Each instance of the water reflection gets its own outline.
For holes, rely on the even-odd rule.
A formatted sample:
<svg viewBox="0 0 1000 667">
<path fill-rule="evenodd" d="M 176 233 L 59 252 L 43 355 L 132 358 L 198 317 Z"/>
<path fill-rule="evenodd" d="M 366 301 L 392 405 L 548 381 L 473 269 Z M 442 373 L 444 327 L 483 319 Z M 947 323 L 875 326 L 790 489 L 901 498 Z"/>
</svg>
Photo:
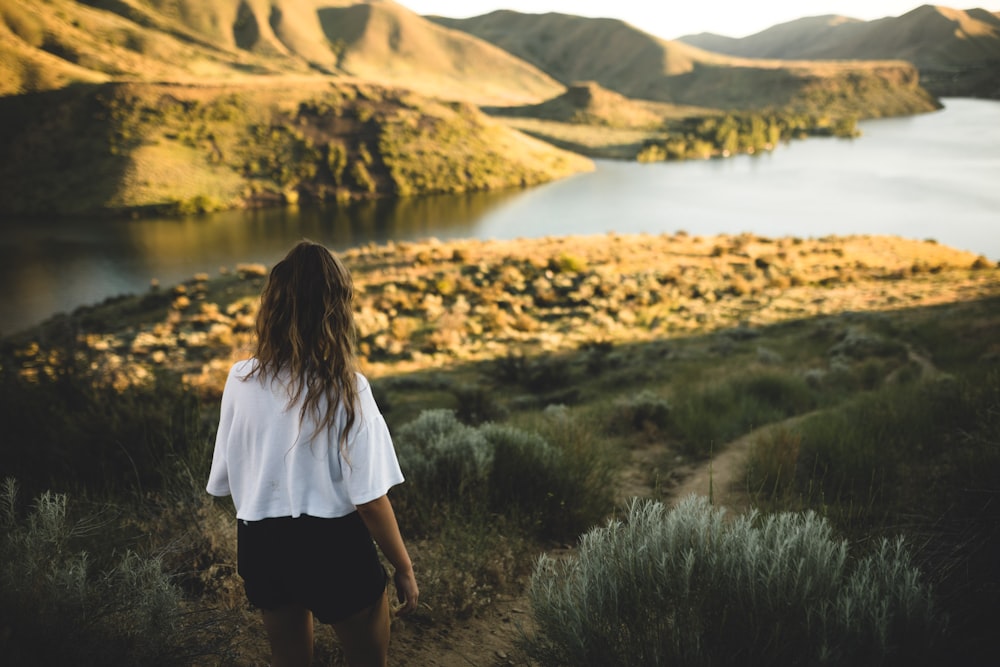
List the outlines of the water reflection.
<svg viewBox="0 0 1000 667">
<path fill-rule="evenodd" d="M 10 221 L 0 239 L 0 280 L 5 289 L 0 301 L 0 334 L 15 332 L 56 313 L 118 295 L 145 291 L 153 278 L 166 286 L 186 279 L 199 272 L 215 273 L 222 267 L 232 268 L 238 262 L 259 262 L 269 265 L 281 257 L 293 242 L 306 237 L 339 250 L 372 242 L 414 240 L 434 236 L 442 239 L 471 236 L 476 220 L 521 193 L 514 191 L 366 202 L 345 207 L 334 207 L 227 212 L 187 219 L 153 219 L 137 221 L 68 220 L 54 221 Z"/>
</svg>

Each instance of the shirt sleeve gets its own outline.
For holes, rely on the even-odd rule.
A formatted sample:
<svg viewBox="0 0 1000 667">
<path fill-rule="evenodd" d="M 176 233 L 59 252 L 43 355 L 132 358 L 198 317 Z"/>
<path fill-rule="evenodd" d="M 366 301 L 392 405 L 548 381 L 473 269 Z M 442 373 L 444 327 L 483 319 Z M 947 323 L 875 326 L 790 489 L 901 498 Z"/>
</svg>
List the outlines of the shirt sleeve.
<svg viewBox="0 0 1000 667">
<path fill-rule="evenodd" d="M 222 396 L 220 414 L 220 419 L 215 441 L 212 463 L 206 490 L 212 496 L 231 496 L 231 490 L 229 481 L 227 452 L 229 437 L 234 417 L 234 410 L 231 385 L 234 381 L 234 374 L 231 368 Z"/>
<path fill-rule="evenodd" d="M 355 506 L 371 502 L 386 494 L 391 487 L 404 481 L 388 428 L 372 394 L 371 387 L 366 381 L 359 379 L 359 404 L 358 423 L 348 440 L 347 456 L 343 464 L 343 472 L 349 499 Z"/>
</svg>

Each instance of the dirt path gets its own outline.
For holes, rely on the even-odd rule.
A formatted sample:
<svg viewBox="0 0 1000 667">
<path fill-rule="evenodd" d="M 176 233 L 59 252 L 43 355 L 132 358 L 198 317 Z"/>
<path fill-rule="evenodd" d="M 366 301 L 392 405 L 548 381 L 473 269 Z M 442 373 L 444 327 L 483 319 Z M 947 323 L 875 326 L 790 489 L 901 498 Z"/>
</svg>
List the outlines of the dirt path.
<svg viewBox="0 0 1000 667">
<path fill-rule="evenodd" d="M 675 467 L 665 478 L 651 478 L 649 471 L 655 469 L 656 465 L 667 452 L 667 447 L 659 442 L 633 451 L 629 462 L 621 476 L 620 501 L 635 497 L 646 497 L 659 498 L 672 507 L 682 499 L 693 494 L 707 497 L 713 505 L 727 508 L 737 512 L 749 508 L 750 500 L 745 483 L 746 462 L 752 446 L 759 439 L 776 430 L 793 427 L 812 413 L 807 413 L 761 427 L 732 441 L 720 449 L 709 460 Z"/>
<path fill-rule="evenodd" d="M 529 665 L 517 647 L 518 641 L 531 624 L 530 604 L 526 591 L 518 596 L 504 596 L 495 601 L 494 606 L 474 618 L 459 622 L 449 628 L 421 628 L 398 621 L 394 627 L 393 650 L 393 664 L 403 667 L 493 667 Z M 760 428 L 728 444 L 710 460 L 696 465 L 677 468 L 665 478 L 657 478 L 649 472 L 661 466 L 667 451 L 666 444 L 655 442 L 633 449 L 620 477 L 619 501 L 634 497 L 657 497 L 672 505 L 691 493 L 710 497 L 713 504 L 739 511 L 749 506 L 749 498 L 742 483 L 746 457 L 753 442 L 771 429 L 790 426 L 800 420 L 801 416 Z"/>
<path fill-rule="evenodd" d="M 390 656 L 392 664 L 397 667 L 503 667 L 528 665 L 517 647 L 519 639 L 524 635 L 531 621 L 530 605 L 526 592 L 516 596 L 498 596 L 492 607 L 475 617 L 457 622 L 451 627 L 423 628 L 398 620 L 394 623 Z"/>
<path fill-rule="evenodd" d="M 738 513 L 748 509 L 751 501 L 745 482 L 746 460 L 754 443 L 775 430 L 793 427 L 814 413 L 807 413 L 761 427 L 725 445 L 709 460 L 693 465 L 679 466 L 662 478 L 650 473 L 660 467 L 669 449 L 661 442 L 654 442 L 630 450 L 630 457 L 619 478 L 619 502 L 635 497 L 658 498 L 672 506 L 691 494 L 706 496 L 713 505 Z M 478 667 L 531 666 L 517 647 L 518 641 L 531 624 L 530 603 L 525 590 L 521 595 L 499 598 L 493 607 L 478 617 L 461 622 L 450 628 L 426 629 L 400 627 L 401 632 L 394 636 L 393 664 L 403 667 Z M 924 372 L 934 372 L 933 365 L 925 359 L 917 358 Z"/>
</svg>

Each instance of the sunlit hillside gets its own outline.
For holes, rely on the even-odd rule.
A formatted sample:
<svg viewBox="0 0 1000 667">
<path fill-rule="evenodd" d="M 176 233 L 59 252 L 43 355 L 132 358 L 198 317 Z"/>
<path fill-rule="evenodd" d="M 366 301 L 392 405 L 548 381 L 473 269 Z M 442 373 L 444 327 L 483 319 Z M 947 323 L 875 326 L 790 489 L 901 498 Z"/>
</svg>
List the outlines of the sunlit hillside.
<svg viewBox="0 0 1000 667">
<path fill-rule="evenodd" d="M 660 39 L 624 22 L 611 19 L 593 19 L 556 13 L 528 14 L 510 11 L 499 11 L 467 19 L 431 18 L 439 23 L 469 32 L 506 50 L 541 68 L 566 85 L 587 79 L 628 97 L 664 102 L 722 108 L 790 107 L 805 110 L 823 108 L 830 112 L 853 113 L 862 117 L 907 114 L 930 110 L 936 102 L 920 87 L 915 67 L 900 61 L 885 61 L 844 63 L 751 59 L 715 54 L 680 42 Z"/>
<path fill-rule="evenodd" d="M 361 198 L 491 190 L 538 184 L 594 168 L 590 161 L 505 127 L 469 104 L 437 101 L 404 89 L 341 81 L 271 79 L 207 85 L 111 83 L 0 98 L 0 155 L 0 211 L 10 215 L 150 214 L 181 215 L 224 209 L 304 202 L 344 202 Z"/>
<path fill-rule="evenodd" d="M 11 94 L 51 89 L 76 81 L 117 80 L 175 81 L 232 80 L 258 75 L 357 77 L 390 85 L 401 84 L 426 94 L 478 103 L 532 103 L 559 93 L 562 87 L 546 75 L 500 49 L 464 34 L 439 27 L 389 0 L 357 3 L 341 0 L 164 0 L 81 3 L 64 0 L 0 0 L 0 52 L 3 56 L 0 93 Z"/>
<path fill-rule="evenodd" d="M 923 85 L 936 94 L 1000 97 L 1000 14 L 980 9 L 962 10 L 939 6 L 924 5 L 900 16 L 865 22 L 840 16 L 822 16 L 805 18 L 775 26 L 759 33 L 740 39 L 711 34 L 693 35 L 681 38 L 682 42 L 715 52 L 745 57 L 795 59 L 901 59 L 911 62 L 919 68 Z"/>
</svg>

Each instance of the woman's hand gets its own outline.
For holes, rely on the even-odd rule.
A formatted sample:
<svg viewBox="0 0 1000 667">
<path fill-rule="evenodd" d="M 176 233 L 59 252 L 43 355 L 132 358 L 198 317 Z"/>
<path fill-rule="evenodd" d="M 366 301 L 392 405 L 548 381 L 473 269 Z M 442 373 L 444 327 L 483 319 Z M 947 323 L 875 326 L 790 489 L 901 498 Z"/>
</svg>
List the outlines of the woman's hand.
<svg viewBox="0 0 1000 667">
<path fill-rule="evenodd" d="M 397 600 L 401 603 L 400 607 L 395 608 L 395 612 L 399 615 L 405 615 L 415 611 L 418 605 L 419 589 L 412 568 L 408 570 L 397 569 L 394 574 L 393 578 L 397 594 Z"/>
</svg>

